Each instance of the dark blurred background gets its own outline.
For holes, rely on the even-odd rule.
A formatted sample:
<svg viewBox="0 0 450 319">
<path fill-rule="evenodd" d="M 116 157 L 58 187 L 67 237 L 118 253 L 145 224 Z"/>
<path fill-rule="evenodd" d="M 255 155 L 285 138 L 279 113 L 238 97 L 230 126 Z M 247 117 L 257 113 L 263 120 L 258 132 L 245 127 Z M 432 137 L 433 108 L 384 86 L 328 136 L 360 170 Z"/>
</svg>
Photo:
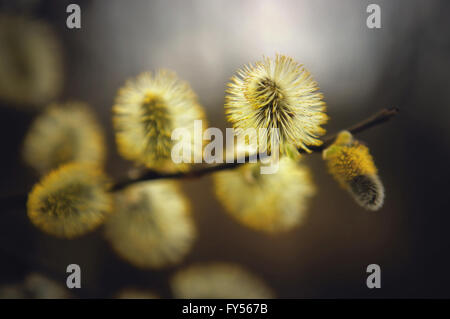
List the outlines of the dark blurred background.
<svg viewBox="0 0 450 319">
<path fill-rule="evenodd" d="M 79 100 L 88 102 L 96 112 L 108 137 L 107 173 L 116 178 L 123 176 L 132 165 L 118 156 L 115 146 L 111 118 L 111 109 L 117 90 L 126 79 L 142 72 L 163 67 L 175 70 L 181 78 L 190 82 L 205 109 L 211 126 L 227 128 L 223 107 L 226 84 L 237 69 L 266 55 L 285 54 L 304 64 L 318 82 L 325 97 L 331 119 L 326 128 L 331 133 L 348 126 L 385 107 L 399 106 L 401 113 L 394 120 L 358 135 L 370 147 L 386 189 L 385 206 L 378 212 L 365 211 L 328 175 L 320 155 L 312 154 L 305 159 L 312 169 L 319 193 L 312 199 L 306 222 L 294 230 L 272 236 L 245 228 L 229 217 L 215 198 L 210 176 L 182 183 L 191 201 L 199 235 L 192 251 L 181 264 L 161 271 L 142 271 L 119 259 L 103 239 L 101 229 L 78 239 L 60 240 L 43 234 L 28 221 L 24 202 L 20 209 L 0 206 L 0 285 L 20 281 L 28 272 L 42 272 L 65 284 L 67 264 L 78 263 L 82 270 L 82 288 L 76 293 L 82 297 L 111 297 L 120 288 L 132 286 L 154 290 L 163 297 L 171 297 L 168 280 L 175 271 L 194 262 L 222 261 L 240 264 L 264 279 L 280 298 L 450 297 L 450 195 L 450 130 L 450 93 L 448 81 L 450 68 L 450 3 L 446 1 L 267 1 L 182 1 L 130 1 L 108 0 L 84 1 L 22 1 L 0 1 L 2 12 L 22 12 L 46 21 L 54 28 L 62 44 L 65 64 L 64 89 L 56 101 Z M 21 161 L 20 147 L 28 127 L 38 112 L 15 108 L 2 102 L 0 106 L 0 197 L 28 192 L 39 177 Z M 66 29 L 66 6 L 70 3 L 80 3 L 82 14 L 82 29 Z M 382 289 L 366 288 L 366 266 L 373 263 L 380 264 L 382 273 Z M 382 29 L 368 29 L 366 8 L 372 2 L 381 6 Z"/>
</svg>

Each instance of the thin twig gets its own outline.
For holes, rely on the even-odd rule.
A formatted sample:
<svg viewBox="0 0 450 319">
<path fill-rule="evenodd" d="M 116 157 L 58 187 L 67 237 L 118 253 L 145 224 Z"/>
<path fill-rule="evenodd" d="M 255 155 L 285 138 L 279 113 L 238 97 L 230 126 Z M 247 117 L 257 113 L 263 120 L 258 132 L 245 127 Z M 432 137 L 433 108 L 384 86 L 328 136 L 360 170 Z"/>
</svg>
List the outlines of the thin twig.
<svg viewBox="0 0 450 319">
<path fill-rule="evenodd" d="M 237 162 L 220 164 L 209 166 L 204 166 L 200 168 L 191 170 L 187 172 L 163 173 L 153 170 L 149 170 L 137 178 L 130 178 L 120 181 L 113 185 L 112 190 L 116 191 L 120 190 L 133 183 L 150 180 L 165 179 L 190 178 L 197 178 L 205 175 L 211 173 L 224 170 L 232 169 L 243 164 L 243 162 L 248 163 L 250 159 L 267 157 L 266 154 L 260 156 L 258 155 L 254 155 L 250 157 L 246 156 L 245 161 L 242 160 Z M 346 129 L 354 135 L 387 121 L 399 113 L 399 109 L 394 107 L 394 108 L 383 109 L 370 117 Z M 315 146 L 309 148 L 312 153 L 317 153 L 322 151 L 333 143 L 337 135 L 336 133 L 324 139 L 323 143 L 319 146 Z M 301 153 L 308 153 L 302 149 L 297 149 Z"/>
<path fill-rule="evenodd" d="M 389 120 L 393 117 L 399 113 L 399 109 L 396 107 L 391 108 L 386 108 L 381 110 L 364 120 L 346 129 L 346 130 L 355 135 L 373 127 L 383 123 Z M 332 144 L 336 138 L 338 133 L 337 133 L 325 138 L 323 143 L 319 146 L 314 147 L 310 147 L 311 152 L 322 152 L 326 148 Z M 298 151 L 302 152 L 301 150 Z"/>
</svg>

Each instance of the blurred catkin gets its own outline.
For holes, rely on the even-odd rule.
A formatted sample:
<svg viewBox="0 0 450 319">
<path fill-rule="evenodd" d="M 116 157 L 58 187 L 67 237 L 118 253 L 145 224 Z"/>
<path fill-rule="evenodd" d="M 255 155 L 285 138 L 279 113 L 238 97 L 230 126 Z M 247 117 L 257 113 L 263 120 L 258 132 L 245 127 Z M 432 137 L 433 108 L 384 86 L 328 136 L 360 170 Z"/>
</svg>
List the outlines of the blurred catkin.
<svg viewBox="0 0 450 319">
<path fill-rule="evenodd" d="M 62 86 L 63 70 L 60 45 L 51 27 L 42 21 L 36 21 L 25 17 L 0 14 L 0 99 L 22 106 L 42 106 L 57 96 Z"/>
<path fill-rule="evenodd" d="M 260 174 L 261 163 L 250 163 L 233 170 L 220 172 L 213 175 L 217 197 L 231 216 L 244 225 L 254 229 L 270 233 L 275 233 L 290 230 L 301 223 L 308 207 L 309 200 L 315 193 L 315 187 L 312 181 L 310 171 L 306 166 L 297 163 L 288 157 L 280 158 L 278 172 L 271 174 Z"/>
<path fill-rule="evenodd" d="M 37 170 L 40 174 L 45 174 L 63 164 L 74 162 L 84 163 L 101 167 L 105 158 L 105 142 L 102 130 L 95 118 L 95 116 L 85 103 L 81 102 L 67 102 L 69 103 L 52 104 L 40 115 L 37 117 L 31 126 L 25 138 L 23 150 L 23 156 L 26 163 Z"/>
<path fill-rule="evenodd" d="M 178 184 L 172 181 L 155 181 L 136 183 L 117 194 L 114 214 L 108 219 L 105 225 L 105 234 L 115 251 L 127 261 L 142 268 L 159 268 L 180 262 L 190 250 L 196 236 L 196 229 L 190 213 L 190 205 L 186 197 L 182 194 Z"/>
<path fill-rule="evenodd" d="M 115 295 L 115 299 L 159 299 L 160 297 L 152 291 L 140 289 L 129 287 L 130 288 L 125 288 L 121 290 Z"/>
<path fill-rule="evenodd" d="M 171 280 L 171 286 L 175 298 L 188 299 L 263 299 L 274 298 L 274 294 L 270 288 L 259 278 L 245 269 L 237 265 L 225 263 L 214 263 L 210 264 L 199 264 L 190 266 L 177 272 Z"/>
<path fill-rule="evenodd" d="M 23 282 L 9 285 L 0 286 L 0 299 L 65 299 L 72 298 L 70 291 L 65 286 L 38 273 L 30 273 L 25 278 Z"/>
<path fill-rule="evenodd" d="M 94 229 L 102 223 L 107 215 L 111 212 L 113 203 L 110 195 L 107 191 L 107 179 L 97 168 L 77 163 L 66 164 L 44 176 L 40 182 L 34 186 L 29 195 L 27 205 L 28 215 L 32 223 L 45 232 L 58 237 L 69 238 L 80 236 Z"/>
<path fill-rule="evenodd" d="M 194 120 L 202 120 L 201 134 L 206 126 L 204 113 L 194 93 L 187 82 L 179 80 L 175 73 L 165 70 L 160 70 L 154 74 L 148 73 L 142 73 L 135 79 L 127 81 L 124 87 L 119 90 L 113 109 L 113 121 L 116 132 L 116 140 L 120 154 L 125 158 L 153 169 L 169 172 L 185 170 L 189 167 L 186 163 L 175 164 L 171 157 L 172 148 L 176 142 L 171 139 L 172 131 L 176 129 L 185 129 L 191 135 L 182 141 L 187 149 L 192 151 L 196 148 L 202 149 L 203 139 L 194 140 Z"/>
</svg>

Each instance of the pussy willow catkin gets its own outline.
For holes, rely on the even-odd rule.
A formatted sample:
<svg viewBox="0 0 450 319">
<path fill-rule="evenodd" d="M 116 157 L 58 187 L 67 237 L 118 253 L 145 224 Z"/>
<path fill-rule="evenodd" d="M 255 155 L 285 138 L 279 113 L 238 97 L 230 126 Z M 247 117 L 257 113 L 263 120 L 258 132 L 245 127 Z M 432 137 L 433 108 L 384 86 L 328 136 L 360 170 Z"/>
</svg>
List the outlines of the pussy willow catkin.
<svg viewBox="0 0 450 319">
<path fill-rule="evenodd" d="M 129 287 L 121 290 L 115 295 L 115 299 L 159 299 L 160 297 L 155 293 L 151 291 L 147 290 L 134 288 L 133 287 Z"/>
<path fill-rule="evenodd" d="M 380 209 L 384 201 L 384 188 L 379 178 L 375 164 L 367 146 L 354 139 L 350 132 L 344 130 L 338 136 L 335 142 L 329 147 L 323 151 L 323 157 L 327 164 L 329 171 L 342 187 L 349 191 L 358 204 L 369 210 L 376 210 Z"/>
<path fill-rule="evenodd" d="M 186 149 L 202 148 L 203 140 L 194 140 L 194 120 L 203 120 L 203 127 L 206 126 L 205 116 L 195 94 L 187 83 L 178 79 L 174 72 L 161 70 L 154 74 L 150 73 L 143 73 L 136 78 L 127 82 L 124 87 L 119 90 L 113 109 L 113 120 L 116 133 L 116 139 L 119 151 L 122 156 L 150 168 L 171 172 L 181 170 L 186 170 L 189 166 L 185 163 L 175 164 L 171 157 L 172 148 L 176 141 L 172 141 L 171 134 L 174 129 L 186 129 L 190 134 L 190 138 L 182 139 Z"/>
<path fill-rule="evenodd" d="M 45 232 L 58 237 L 71 238 L 82 235 L 94 229 L 101 224 L 112 209 L 112 199 L 110 195 L 107 191 L 107 181 L 104 175 L 97 168 L 90 166 L 77 163 L 71 163 L 64 165 L 48 174 L 37 184 L 33 188 L 29 195 L 27 205 L 28 215 L 32 223 Z"/>
<path fill-rule="evenodd" d="M 300 224 L 305 216 L 309 200 L 315 193 L 315 187 L 312 181 L 309 169 L 305 166 L 287 157 L 280 159 L 278 172 L 274 174 L 260 174 L 261 163 L 251 163 L 243 165 L 233 170 L 225 171 L 214 174 L 214 183 L 217 197 L 231 216 L 244 225 L 257 230 L 272 233 L 287 231 Z"/>
<path fill-rule="evenodd" d="M 0 285 L 0 298 L 3 299 L 66 299 L 74 297 L 70 293 L 69 289 L 60 282 L 52 280 L 39 273 L 29 273 L 22 282 L 8 285 Z"/>
<path fill-rule="evenodd" d="M 212 299 L 266 299 L 275 297 L 272 290 L 259 278 L 238 265 L 223 263 L 213 263 L 209 264 L 201 264 L 193 265 L 176 273 L 171 280 L 171 286 L 175 298 L 195 299 L 199 298 Z"/>
<path fill-rule="evenodd" d="M 106 236 L 115 251 L 126 260 L 133 264 L 142 268 L 159 268 L 180 262 L 190 250 L 196 236 L 196 230 L 190 212 L 190 206 L 188 201 L 174 181 L 154 181 L 138 183 L 127 188 L 116 195 L 116 203 L 114 213 L 107 221 L 105 225 Z"/>
<path fill-rule="evenodd" d="M 45 22 L 32 20 L 28 18 L 3 14 L 0 15 L 0 99 L 20 105 L 42 106 L 57 95 L 61 89 L 63 76 L 62 71 L 62 64 L 61 49 L 58 41 L 52 29 Z"/>
<path fill-rule="evenodd" d="M 319 137 L 326 132 L 321 126 L 329 119 L 325 113 L 326 106 L 322 94 L 318 92 L 317 83 L 311 79 L 309 72 L 291 58 L 283 55 L 277 55 L 274 59 L 266 58 L 252 65 L 246 66 L 233 77 L 227 92 L 225 108 L 228 119 L 234 127 L 244 130 L 250 128 L 263 129 L 279 128 L 279 143 L 281 154 L 297 155 L 297 147 L 308 151 L 308 146 L 321 145 Z M 265 151 L 265 144 L 270 152 L 272 146 L 273 131 L 269 131 L 265 140 L 259 142 L 260 151 Z"/>
<path fill-rule="evenodd" d="M 24 161 L 43 175 L 62 164 L 73 162 L 79 162 L 93 165 L 102 166 L 105 156 L 105 143 L 103 133 L 100 126 L 97 122 L 93 113 L 84 102 L 52 103 L 44 112 L 35 119 L 28 132 L 25 138 L 23 150 Z"/>
</svg>

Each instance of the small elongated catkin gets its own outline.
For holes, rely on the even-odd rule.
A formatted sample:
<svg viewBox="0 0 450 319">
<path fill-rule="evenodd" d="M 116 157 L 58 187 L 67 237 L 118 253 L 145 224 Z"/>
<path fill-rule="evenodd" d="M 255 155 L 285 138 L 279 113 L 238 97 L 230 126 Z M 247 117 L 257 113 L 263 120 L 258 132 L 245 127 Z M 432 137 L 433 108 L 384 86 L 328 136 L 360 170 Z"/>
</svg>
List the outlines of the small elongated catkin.
<svg viewBox="0 0 450 319">
<path fill-rule="evenodd" d="M 323 157 L 327 164 L 330 174 L 337 180 L 340 185 L 348 191 L 359 205 L 369 210 L 375 211 L 381 208 L 383 204 L 385 194 L 384 187 L 378 175 L 376 166 L 367 146 L 354 139 L 350 132 L 343 130 L 338 136 L 335 142 L 329 147 L 323 151 Z"/>
</svg>

